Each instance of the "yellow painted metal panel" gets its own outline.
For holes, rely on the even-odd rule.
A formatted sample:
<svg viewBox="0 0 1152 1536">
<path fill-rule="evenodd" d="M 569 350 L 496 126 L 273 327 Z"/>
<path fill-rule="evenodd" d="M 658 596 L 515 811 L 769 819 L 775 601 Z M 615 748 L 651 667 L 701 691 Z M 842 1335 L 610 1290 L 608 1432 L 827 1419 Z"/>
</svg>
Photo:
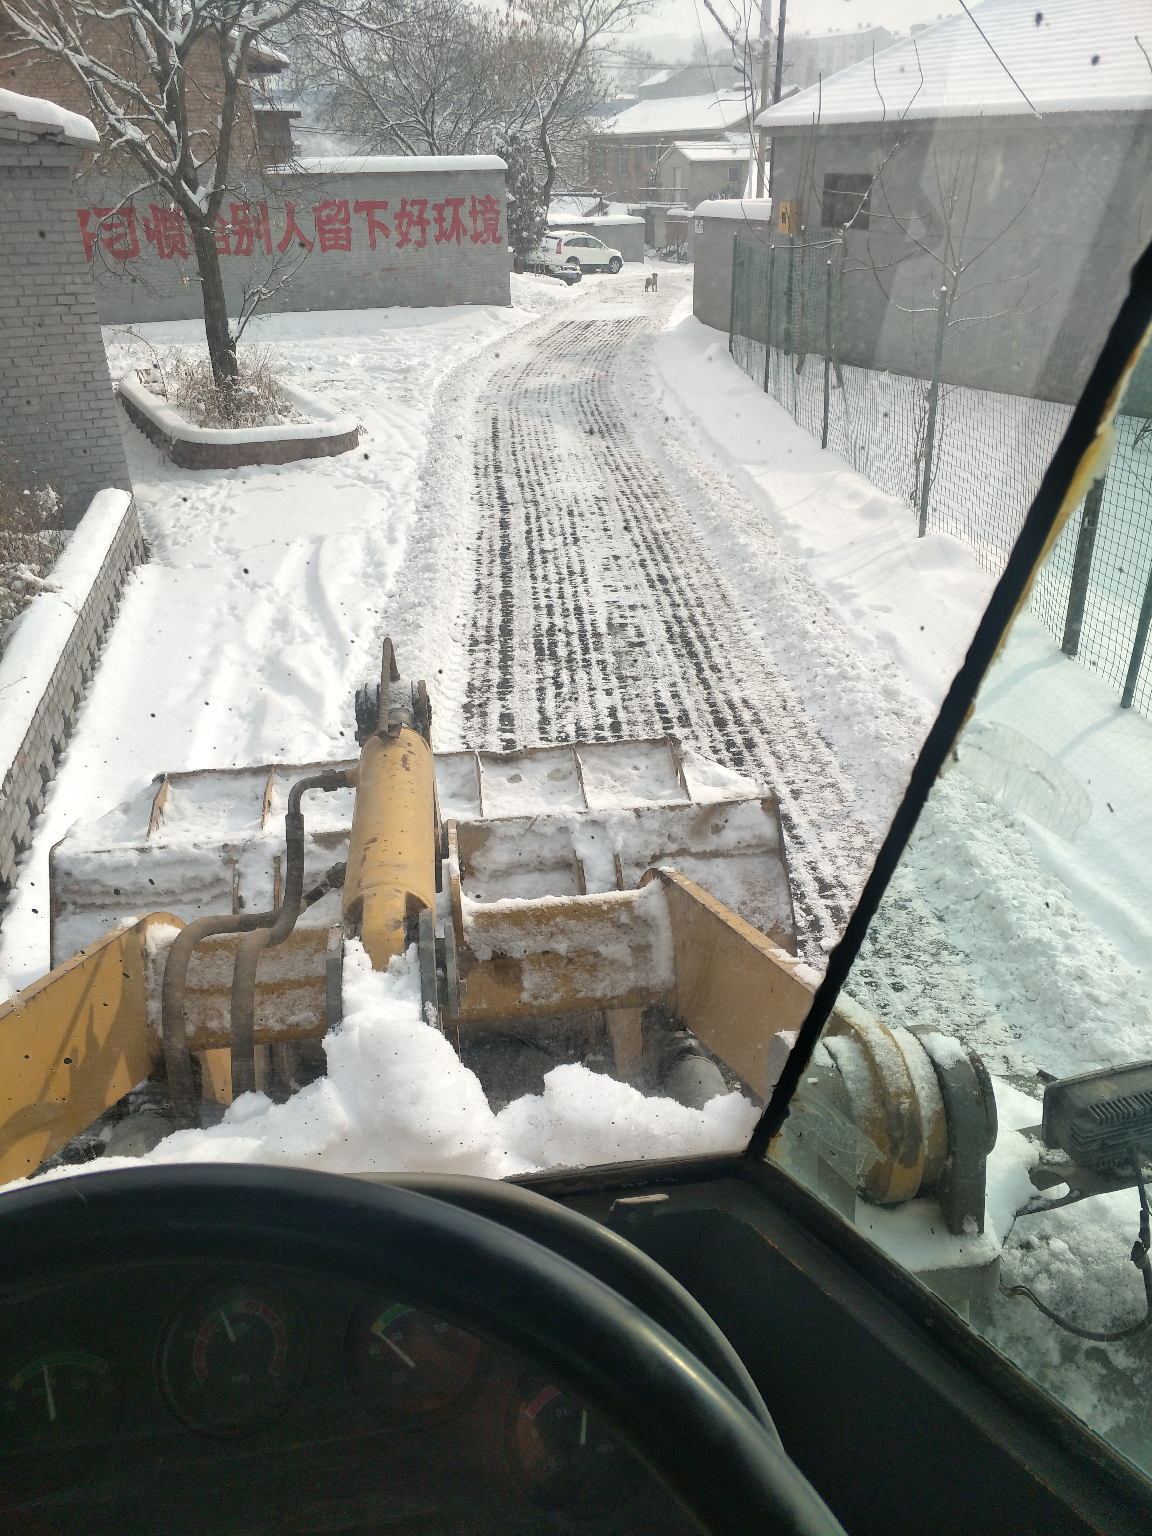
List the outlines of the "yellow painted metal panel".
<svg viewBox="0 0 1152 1536">
<path fill-rule="evenodd" d="M 75 956 L 0 1007 L 0 1183 L 28 1174 L 152 1072 L 162 1055 L 159 1037 L 148 1027 L 144 967 L 145 933 L 153 921 L 180 926 L 178 919 L 158 913 L 110 935 Z"/>
<path fill-rule="evenodd" d="M 801 963 L 685 877 L 674 871 L 662 870 L 645 877 L 661 879 L 666 893 L 674 938 L 677 1013 L 704 1044 L 739 1074 L 759 1094 L 767 1096 L 767 1053 L 770 1040 L 780 1030 L 798 1030 L 810 1007 L 815 988 L 799 973 Z"/>
</svg>

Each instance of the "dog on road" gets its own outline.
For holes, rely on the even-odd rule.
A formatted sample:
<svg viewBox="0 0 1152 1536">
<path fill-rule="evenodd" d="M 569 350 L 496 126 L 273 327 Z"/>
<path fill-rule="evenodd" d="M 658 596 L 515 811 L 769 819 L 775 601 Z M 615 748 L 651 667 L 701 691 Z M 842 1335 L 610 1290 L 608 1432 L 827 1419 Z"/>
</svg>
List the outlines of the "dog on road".
<svg viewBox="0 0 1152 1536">
<path fill-rule="evenodd" d="M 646 292 L 658 292 L 658 274 L 653 272 L 646 277 L 644 290 Z"/>
</svg>

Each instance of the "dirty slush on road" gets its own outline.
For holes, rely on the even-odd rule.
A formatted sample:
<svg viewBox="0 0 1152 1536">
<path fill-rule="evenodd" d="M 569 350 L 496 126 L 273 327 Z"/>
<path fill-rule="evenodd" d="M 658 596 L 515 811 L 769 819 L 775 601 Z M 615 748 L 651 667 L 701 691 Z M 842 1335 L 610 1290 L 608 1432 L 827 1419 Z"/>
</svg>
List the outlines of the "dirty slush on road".
<svg viewBox="0 0 1152 1536">
<path fill-rule="evenodd" d="M 476 400 L 470 499 L 475 520 L 462 614 L 467 673 L 458 712 L 461 746 L 500 751 L 546 743 L 668 736 L 776 792 L 786 837 L 800 952 L 819 964 L 842 932 L 879 844 L 875 832 L 854 810 L 854 787 L 703 545 L 684 499 L 635 441 L 621 404 L 659 329 L 660 309 L 647 312 L 618 300 L 530 327 L 506 351 Z"/>
</svg>

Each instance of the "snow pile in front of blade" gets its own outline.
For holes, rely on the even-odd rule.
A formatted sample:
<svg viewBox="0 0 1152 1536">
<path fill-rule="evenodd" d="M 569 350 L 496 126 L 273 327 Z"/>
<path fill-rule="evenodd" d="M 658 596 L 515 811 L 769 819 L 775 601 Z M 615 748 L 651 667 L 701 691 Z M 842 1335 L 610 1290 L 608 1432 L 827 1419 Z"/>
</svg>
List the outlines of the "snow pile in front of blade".
<svg viewBox="0 0 1152 1536">
<path fill-rule="evenodd" d="M 760 1112 L 739 1093 L 719 1094 L 700 1110 L 690 1109 L 669 1098 L 646 1098 L 629 1085 L 573 1064 L 558 1066 L 545 1075 L 543 1095 L 527 1095 L 508 1104 L 495 1119 L 510 1151 L 536 1168 L 588 1166 L 615 1162 L 744 1150 Z"/>
<path fill-rule="evenodd" d="M 739 1094 L 720 1095 L 699 1111 L 667 1099 L 646 1097 L 630 1086 L 578 1065 L 562 1065 L 546 1075 L 543 1095 L 527 1095 L 493 1114 L 477 1076 L 462 1063 L 446 1037 L 421 1020 L 419 974 L 414 948 L 385 972 L 374 972 L 359 941 L 348 942 L 344 967 L 345 1020 L 324 1038 L 329 1073 L 278 1106 L 261 1093 L 242 1094 L 213 1128 L 175 1132 L 142 1159 L 111 1158 L 53 1171 L 50 1177 L 121 1167 L 180 1162 L 266 1163 L 318 1168 L 332 1172 L 405 1171 L 459 1173 L 498 1178 L 546 1168 L 741 1150 L 758 1119 L 758 1109 Z"/>
</svg>

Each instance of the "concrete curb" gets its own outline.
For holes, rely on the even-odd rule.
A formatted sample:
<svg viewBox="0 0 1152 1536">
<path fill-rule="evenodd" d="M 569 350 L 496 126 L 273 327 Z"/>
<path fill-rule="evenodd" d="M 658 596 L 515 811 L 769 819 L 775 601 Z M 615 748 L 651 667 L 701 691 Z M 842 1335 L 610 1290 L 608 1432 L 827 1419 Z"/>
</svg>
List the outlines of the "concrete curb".
<svg viewBox="0 0 1152 1536">
<path fill-rule="evenodd" d="M 201 428 L 192 424 L 131 374 L 118 383 L 117 395 L 130 420 L 179 467 L 189 469 L 229 469 L 248 465 L 286 463 L 308 458 L 339 455 L 358 446 L 360 429 L 357 419 L 291 384 L 281 385 L 290 402 L 314 418 L 311 423 L 235 430 Z"/>
<path fill-rule="evenodd" d="M 0 896 L 17 880 L 17 859 L 31 844 L 33 821 L 42 812 L 49 785 L 75 724 L 129 572 L 148 555 L 132 495 L 115 489 L 98 492 L 50 576 L 56 590 L 39 594 L 17 621 L 18 627 L 0 660 L 0 709 L 3 713 L 0 755 Z"/>
</svg>

